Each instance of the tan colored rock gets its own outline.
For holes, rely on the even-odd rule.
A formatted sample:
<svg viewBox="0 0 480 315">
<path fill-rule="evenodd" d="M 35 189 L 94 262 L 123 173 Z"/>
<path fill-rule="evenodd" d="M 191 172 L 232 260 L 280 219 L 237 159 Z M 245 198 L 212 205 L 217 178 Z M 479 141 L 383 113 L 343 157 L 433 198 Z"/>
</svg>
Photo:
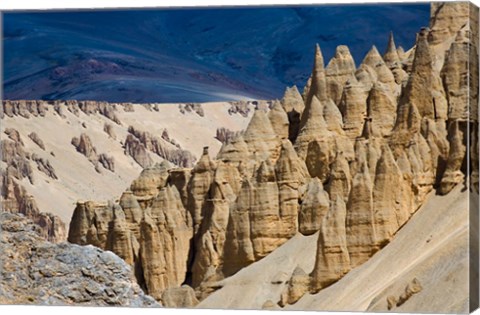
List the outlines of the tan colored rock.
<svg viewBox="0 0 480 315">
<path fill-rule="evenodd" d="M 367 93 L 374 83 L 378 81 L 378 76 L 376 70 L 372 67 L 364 63 L 360 64 L 360 65 L 355 73 L 355 77 L 357 81 L 363 85 L 367 90 Z"/>
<path fill-rule="evenodd" d="M 345 86 L 343 95 L 339 107 L 341 113 L 343 118 L 343 124 L 345 132 L 350 139 L 354 139 L 359 136 L 360 136 L 363 128 L 364 120 L 367 114 L 367 101 L 369 88 L 364 87 L 366 86 L 355 79 L 350 79 Z"/>
<path fill-rule="evenodd" d="M 168 176 L 168 183 L 175 186 L 179 192 L 184 206 L 187 207 L 188 203 L 188 185 L 190 181 L 191 175 L 191 169 L 187 168 L 172 168 L 168 170 L 169 175 Z"/>
<path fill-rule="evenodd" d="M 181 287 L 171 287 L 164 291 L 161 298 L 163 306 L 171 308 L 192 308 L 196 306 L 199 302 L 195 295 L 194 290 L 190 286 L 186 285 L 182 285 Z"/>
<path fill-rule="evenodd" d="M 303 269 L 299 267 L 296 267 L 289 281 L 288 280 L 288 285 L 285 289 L 285 291 L 281 293 L 281 298 L 278 304 L 282 307 L 288 304 L 293 304 L 297 302 L 304 294 L 308 292 L 309 289 L 310 279 Z"/>
<path fill-rule="evenodd" d="M 134 195 L 138 197 L 145 197 L 142 199 L 150 199 L 157 195 L 159 190 L 166 185 L 167 180 L 168 176 L 168 167 L 164 164 L 156 164 L 153 166 L 145 169 L 141 172 L 140 176 L 131 183 L 130 188 Z"/>
<path fill-rule="evenodd" d="M 279 193 L 274 166 L 267 160 L 262 162 L 257 172 L 255 189 L 253 190 L 254 198 L 250 205 L 250 224 L 252 244 L 256 260 L 260 259 L 264 257 L 290 238 L 297 231 L 286 232 L 281 225 L 280 211 L 279 206 Z"/>
<path fill-rule="evenodd" d="M 89 161 L 94 162 L 98 159 L 96 148 L 94 146 L 90 138 L 87 134 L 83 133 L 82 133 L 79 138 L 75 137 L 73 138 L 71 142 L 78 152 L 84 155 Z"/>
<path fill-rule="evenodd" d="M 395 43 L 393 33 L 394 32 L 390 32 L 387 48 L 383 56 L 383 59 L 388 66 L 390 67 L 394 64 L 400 62 L 400 60 Z"/>
<path fill-rule="evenodd" d="M 283 108 L 279 100 L 274 101 L 272 109 L 268 112 L 268 117 L 272 125 L 274 131 L 280 139 L 288 139 L 289 135 L 289 120 L 287 114 Z"/>
<path fill-rule="evenodd" d="M 372 47 L 365 57 L 362 64 L 366 65 L 374 69 L 377 75 L 377 80 L 382 83 L 383 83 L 389 87 L 391 92 L 395 93 L 396 89 L 396 85 L 395 78 L 393 74 L 385 63 L 385 62 L 375 46 Z"/>
<path fill-rule="evenodd" d="M 373 190 L 373 205 L 375 225 L 375 231 L 377 239 L 376 242 L 380 246 L 387 245 L 401 225 L 405 222 L 405 218 L 409 218 L 411 206 L 411 200 L 404 199 L 403 191 L 408 188 L 403 181 L 403 176 L 394 158 L 388 145 L 384 145 L 382 149 L 382 154 L 377 164 Z"/>
<path fill-rule="evenodd" d="M 289 123 L 289 139 L 293 142 L 296 138 L 298 134 L 300 126 L 301 117 L 303 113 L 305 108 L 305 104 L 303 99 L 296 86 L 292 86 L 291 88 L 287 87 L 285 91 L 284 95 L 281 101 L 282 106 L 287 114 Z"/>
<path fill-rule="evenodd" d="M 303 161 L 299 159 L 290 141 L 284 140 L 282 143 L 282 147 L 280 155 L 275 166 L 275 170 L 279 194 L 279 206 L 280 216 L 282 223 L 282 230 L 286 233 L 284 237 L 289 238 L 293 236 L 298 229 L 298 217 L 299 205 L 298 200 L 302 197 L 299 191 L 301 186 L 304 185 L 308 177 L 308 172 Z"/>
<path fill-rule="evenodd" d="M 438 44 L 455 35 L 457 31 L 461 29 L 468 21 L 469 15 L 470 4 L 466 2 L 446 3 L 438 2 L 436 3 L 432 3 L 430 7 L 430 30 L 428 40 L 430 44 Z"/>
<path fill-rule="evenodd" d="M 332 133 L 335 143 L 333 148 L 344 153 L 348 160 L 354 160 L 354 148 L 353 143 L 344 130 L 343 127 L 342 115 L 338 107 L 333 102 L 330 98 L 324 103 L 324 107 L 323 111 L 324 119 L 327 125 L 327 129 Z"/>
<path fill-rule="evenodd" d="M 140 224 L 143 218 L 143 210 L 134 194 L 130 190 L 126 190 L 121 196 L 119 200 L 119 204 L 125 215 L 125 220 L 128 227 L 127 228 L 132 232 L 134 237 L 138 240 L 140 237 Z"/>
<path fill-rule="evenodd" d="M 267 158 L 274 162 L 278 158 L 280 139 L 275 132 L 271 123 L 266 113 L 261 110 L 256 110 L 243 136 L 245 142 L 251 155 L 250 159 L 261 161 L 267 159 Z"/>
<path fill-rule="evenodd" d="M 361 168 L 354 177 L 352 182 L 352 186 L 347 206 L 346 231 L 347 245 L 350 257 L 352 269 L 353 268 L 365 262 L 379 249 L 376 243 L 375 219 L 373 209 L 373 188 L 372 181 L 367 163 L 365 161 L 361 166 Z"/>
<path fill-rule="evenodd" d="M 112 207 L 104 203 L 98 203 L 90 201 L 86 202 L 78 201 L 71 220 L 68 237 L 69 242 L 81 245 L 91 244 L 106 250 L 108 236 L 109 224 L 113 218 L 113 212 Z"/>
<path fill-rule="evenodd" d="M 350 259 L 347 247 L 346 230 L 346 204 L 339 195 L 336 199 L 331 201 L 328 212 L 322 221 L 317 247 L 315 265 L 311 275 L 311 280 L 310 289 L 313 294 L 342 278 L 350 269 Z"/>
<path fill-rule="evenodd" d="M 281 149 L 280 156 L 276 163 L 275 168 L 276 175 L 278 183 L 287 182 L 291 183 L 295 182 L 299 185 L 304 184 L 308 176 L 308 170 L 307 170 L 304 162 L 299 158 L 290 141 L 284 140 L 282 143 Z"/>
<path fill-rule="evenodd" d="M 464 180 L 465 176 L 463 172 L 462 173 L 462 168 L 465 162 L 466 155 L 466 151 L 465 138 L 464 132 L 460 126 L 461 123 L 459 121 L 455 121 L 451 123 L 449 129 L 449 133 L 448 137 L 450 145 L 450 149 L 447 162 L 446 168 L 441 180 L 439 190 L 440 194 L 446 194 L 452 190 L 456 185 Z M 464 123 L 462 127 L 466 127 Z"/>
<path fill-rule="evenodd" d="M 328 130 L 339 135 L 343 135 L 344 133 L 343 126 L 342 115 L 339 109 L 335 103 L 330 99 L 329 99 L 323 103 L 323 114 Z"/>
<path fill-rule="evenodd" d="M 298 89 L 295 85 L 291 87 L 287 87 L 284 93 L 284 95 L 281 101 L 281 103 L 285 111 L 285 112 L 289 113 L 293 111 L 294 110 L 299 114 L 301 115 L 304 111 L 305 107 L 304 101 Z"/>
<path fill-rule="evenodd" d="M 179 193 L 174 186 L 167 186 L 161 189 L 159 193 L 152 202 L 151 208 L 145 212 L 144 218 L 141 224 L 140 235 L 140 249 L 141 263 L 143 271 L 143 276 L 148 293 L 156 299 L 161 299 L 161 295 L 166 288 L 181 285 L 185 280 L 190 247 L 190 241 L 193 235 L 192 228 L 188 226 L 187 221 L 188 212 L 184 208 L 181 202 Z"/>
<path fill-rule="evenodd" d="M 351 187 L 351 181 L 352 181 L 349 164 L 344 154 L 340 150 L 335 158 L 334 162 L 332 163 L 329 182 L 326 188 L 327 191 L 331 200 L 335 200 L 339 197 L 346 202 L 348 198 Z"/>
<path fill-rule="evenodd" d="M 427 41 L 425 33 L 420 33 L 418 37 L 415 52 L 412 69 L 409 80 L 400 100 L 399 107 L 407 103 L 411 103 L 416 106 L 421 117 L 433 119 L 446 119 L 447 115 L 447 103 L 439 74 L 433 68 L 431 52 Z"/>
<path fill-rule="evenodd" d="M 355 63 L 353 59 L 347 46 L 341 45 L 336 48 L 335 55 L 329 62 L 325 70 L 325 74 L 327 82 L 327 94 L 329 98 L 333 100 L 335 104 L 339 104 L 343 93 L 343 88 L 346 82 L 351 78 L 355 76 Z"/>
<path fill-rule="evenodd" d="M 226 238 L 226 233 L 230 212 L 230 206 L 232 206 L 240 189 L 240 184 L 241 180 L 238 171 L 234 166 L 226 164 L 220 162 L 215 170 L 214 181 L 211 186 L 210 199 L 207 199 L 205 205 L 205 214 L 200 227 L 199 238 L 196 244 L 196 251 L 192 268 L 192 286 L 197 287 L 203 282 L 213 281 L 220 276 L 218 271 L 223 260 L 224 247 Z"/>
<path fill-rule="evenodd" d="M 31 132 L 28 136 L 29 138 L 43 150 L 45 150 L 45 146 L 43 140 L 39 137 L 37 133 L 33 132 Z"/>
<path fill-rule="evenodd" d="M 314 95 L 318 100 L 322 102 L 326 100 L 328 96 L 324 65 L 324 61 L 322 53 L 319 45 L 317 43 L 315 50 L 314 64 L 312 73 L 310 86 L 309 86 L 305 101 L 306 106 L 305 113 L 308 117 L 308 107 L 312 100 Z M 300 129 L 304 125 L 302 117 L 302 121 L 300 125 Z"/>
<path fill-rule="evenodd" d="M 242 135 L 239 135 L 231 140 L 229 143 L 224 144 L 217 155 L 216 159 L 235 166 L 238 167 L 241 174 L 250 174 L 249 169 L 247 165 L 250 154 L 249 148 Z"/>
<path fill-rule="evenodd" d="M 465 74 L 469 72 L 470 62 L 468 37 L 466 41 L 463 37 L 458 34 L 455 41 L 451 46 L 446 55 L 445 62 L 441 72 L 443 82 L 449 107 L 448 114 L 448 119 L 466 119 L 469 114 L 469 100 L 468 81 L 465 80 Z"/>
<path fill-rule="evenodd" d="M 323 188 L 322 182 L 317 178 L 315 177 L 308 183 L 306 192 L 302 202 L 298 217 L 299 225 L 299 232 L 305 235 L 312 235 L 320 229 L 323 219 L 327 213 L 329 208 L 329 195 Z"/>
<path fill-rule="evenodd" d="M 334 157 L 335 147 L 335 140 L 332 134 L 328 129 L 323 114 L 323 107 L 319 100 L 315 97 L 313 97 L 312 101 L 305 111 L 309 115 L 306 119 L 305 124 L 301 129 L 299 134 L 295 142 L 295 149 L 300 159 L 305 160 L 306 165 L 311 177 L 318 177 L 323 181 L 325 181 L 329 171 L 329 166 Z"/>
<path fill-rule="evenodd" d="M 381 83 L 377 83 L 373 85 L 368 96 L 367 103 L 367 114 L 372 123 L 372 127 L 377 131 L 379 136 L 382 137 L 388 136 L 392 130 L 395 124 L 397 107 L 396 101 L 394 97 L 391 93 L 388 87 Z"/>
<path fill-rule="evenodd" d="M 193 169 L 191 177 L 187 188 L 188 194 L 187 208 L 191 215 L 193 220 L 194 234 L 197 235 L 203 218 L 205 201 L 206 201 L 208 192 L 213 181 L 214 172 L 216 167 L 215 163 L 211 160 L 208 151 L 208 147 L 205 147 L 201 157 Z"/>
<path fill-rule="evenodd" d="M 255 256 L 253 246 L 251 239 L 250 216 L 249 212 L 250 206 L 254 198 L 254 187 L 251 181 L 246 179 L 242 181 L 242 186 L 238 196 L 237 200 L 230 210 L 229 224 L 227 230 L 224 251 L 224 263 L 222 267 L 222 271 L 225 276 L 232 275 L 242 268 L 250 264 L 255 261 Z"/>
<path fill-rule="evenodd" d="M 115 253 L 124 260 L 128 265 L 133 265 L 136 259 L 135 254 L 133 247 L 132 240 L 132 236 L 130 230 L 128 229 L 125 214 L 122 209 L 119 207 L 113 209 L 113 219 L 112 226 L 109 228 L 107 241 L 106 248 L 111 251 Z"/>
<path fill-rule="evenodd" d="M 109 124 L 110 123 L 105 123 L 103 129 L 106 134 L 107 132 L 107 134 L 111 139 L 116 140 L 116 135 L 114 131 L 113 125 Z"/>
</svg>

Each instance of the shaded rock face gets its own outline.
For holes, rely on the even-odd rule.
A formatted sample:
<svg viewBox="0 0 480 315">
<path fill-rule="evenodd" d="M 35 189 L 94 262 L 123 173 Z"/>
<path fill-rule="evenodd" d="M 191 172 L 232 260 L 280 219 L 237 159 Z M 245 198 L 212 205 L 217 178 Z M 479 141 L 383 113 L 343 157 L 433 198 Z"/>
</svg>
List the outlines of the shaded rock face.
<svg viewBox="0 0 480 315">
<path fill-rule="evenodd" d="M 33 132 L 29 134 L 28 137 L 43 150 L 45 150 L 45 146 L 43 140 L 34 132 Z"/>
<path fill-rule="evenodd" d="M 191 152 L 182 149 L 178 147 L 170 141 L 166 140 L 162 137 L 156 137 L 147 132 L 139 130 L 129 125 L 128 131 L 129 133 L 125 141 L 125 153 L 133 157 L 138 164 L 143 167 L 151 166 L 152 162 L 148 152 L 149 151 L 174 164 L 180 167 L 192 167 L 196 160 L 196 159 Z"/>
<path fill-rule="evenodd" d="M 75 137 L 71 140 L 71 144 L 75 147 L 77 151 L 83 155 L 94 165 L 95 169 L 98 173 L 101 173 L 100 164 L 106 169 L 110 171 L 114 172 L 114 158 L 104 153 L 97 154 L 97 149 L 93 144 L 90 138 L 87 134 L 83 133 L 79 137 Z"/>
<path fill-rule="evenodd" d="M 58 216 L 48 213 L 40 212 L 34 199 L 31 195 L 28 195 L 24 187 L 19 184 L 13 177 L 9 175 L 7 170 L 7 173 L 0 173 L 1 184 L 1 200 L 0 207 L 2 211 L 15 214 L 22 214 L 36 224 L 41 227 L 40 234 L 45 239 L 52 242 L 60 242 L 66 240 L 67 233 L 65 224 Z"/>
<path fill-rule="evenodd" d="M 131 269 L 122 259 L 110 252 L 105 252 L 92 246 L 84 247 L 67 243 L 53 244 L 45 241 L 41 234 L 40 228 L 24 217 L 17 214 L 0 213 L 0 246 L 2 250 L 2 276 L 0 282 L 0 303 L 5 304 L 63 305 L 104 306 L 130 306 L 135 307 L 160 306 L 153 298 L 146 296 L 135 281 Z"/>
<path fill-rule="evenodd" d="M 55 180 L 58 179 L 54 169 L 49 160 L 27 152 L 23 142 L 17 130 L 13 129 L 6 129 L 5 132 L 9 139 L 1 139 L 1 152 L 2 162 L 6 163 L 6 168 L 2 168 L 0 175 L 1 188 L 0 193 L 1 198 L 0 205 L 1 212 L 17 213 L 21 213 L 37 224 L 42 227 L 42 235 L 47 239 L 54 242 L 62 241 L 66 239 L 66 227 L 59 217 L 49 213 L 40 212 L 33 197 L 27 193 L 21 182 L 25 177 L 31 184 L 35 183 L 31 162 L 35 163 L 38 169 L 50 178 Z"/>
<path fill-rule="evenodd" d="M 195 302 L 190 289 L 181 285 L 190 284 L 199 300 L 216 290 L 220 280 L 265 257 L 297 233 L 319 234 L 315 266 L 310 275 L 300 270 L 293 275 L 287 290 L 281 295 L 279 305 L 294 303 L 307 291 L 315 292 L 332 284 L 383 248 L 427 198 L 430 192 L 447 193 L 456 185 L 465 181 L 468 125 L 476 125 L 476 121 L 466 122 L 464 104 L 466 84 L 462 80 L 466 61 L 465 48 L 472 46 L 470 38 L 460 27 L 439 46 L 430 41 L 435 31 L 422 30 L 418 35 L 414 53 L 396 49 L 392 35 L 384 57 L 373 46 L 357 69 L 346 47 L 340 45 L 334 58 L 325 69 L 320 46 L 316 47 L 312 74 L 302 96 L 296 87 L 288 88 L 282 100 L 258 105 L 246 130 L 234 135 L 219 131 L 224 143 L 217 156 L 211 159 L 207 149 L 196 163 L 176 162 L 177 168 L 166 164 L 146 168 L 118 203 L 102 204 L 90 202 L 78 204 L 71 222 L 69 240 L 81 244 L 92 244 L 112 250 L 134 267 L 138 282 L 156 299 L 172 305 L 190 305 Z M 165 154 L 163 143 L 150 134 L 131 128 L 125 148 L 149 165 L 148 153 Z M 178 291 L 192 297 L 185 300 L 178 298 Z M 444 47 L 450 45 L 447 55 Z"/>
</svg>

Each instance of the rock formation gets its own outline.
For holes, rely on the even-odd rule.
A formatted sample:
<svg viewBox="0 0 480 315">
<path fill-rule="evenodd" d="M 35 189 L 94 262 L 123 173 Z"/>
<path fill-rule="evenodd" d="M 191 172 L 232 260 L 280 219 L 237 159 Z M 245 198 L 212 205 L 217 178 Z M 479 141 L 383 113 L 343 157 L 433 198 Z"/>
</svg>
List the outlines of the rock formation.
<svg viewBox="0 0 480 315">
<path fill-rule="evenodd" d="M 99 166 L 100 164 L 106 169 L 110 171 L 114 172 L 114 158 L 107 155 L 105 153 L 97 154 L 97 150 L 95 146 L 93 146 L 92 142 L 88 135 L 82 133 L 79 138 L 74 137 L 71 142 L 78 152 L 85 156 L 94 166 L 96 171 L 101 174 L 101 170 Z"/>
<path fill-rule="evenodd" d="M 333 283 L 342 277 L 351 269 L 350 264 L 350 258 L 347 246 L 346 231 L 346 206 L 344 201 L 339 195 L 335 200 L 331 201 L 328 212 L 321 222 L 320 233 L 318 240 L 318 247 L 314 270 L 311 276 L 310 291 L 315 292 Z"/>
<path fill-rule="evenodd" d="M 105 306 L 130 306 L 134 307 L 159 306 L 152 298 L 144 294 L 138 284 L 136 284 L 130 268 L 122 259 L 110 252 L 105 252 L 92 246 L 84 247 L 67 243 L 53 244 L 45 241 L 39 232 L 39 228 L 26 218 L 16 214 L 0 213 L 0 245 L 2 249 L 2 276 L 0 282 L 0 304 L 62 305 Z"/>
<path fill-rule="evenodd" d="M 341 45 L 336 48 L 335 56 L 331 59 L 326 68 L 325 72 L 327 83 L 327 93 L 330 98 L 338 105 L 341 99 L 343 92 L 343 88 L 346 82 L 350 79 L 354 77 L 355 73 L 355 63 L 351 55 L 348 47 Z"/>
<path fill-rule="evenodd" d="M 294 272 L 285 290 L 277 300 L 281 306 L 297 302 L 307 291 L 316 292 L 336 282 L 352 269 L 362 264 L 391 241 L 397 232 L 426 200 L 433 190 L 444 195 L 459 184 L 465 183 L 468 130 L 479 122 L 469 116 L 465 104 L 471 95 L 467 93 L 468 85 L 464 79 L 472 43 L 467 31 L 467 23 L 455 21 L 453 30 L 446 21 L 455 15 L 457 5 L 436 5 L 429 29 L 420 30 L 414 49 L 406 51 L 397 47 L 391 34 L 384 57 L 373 46 L 357 69 L 347 47 L 339 46 L 334 57 L 325 68 L 320 47 L 316 47 L 312 73 L 302 96 L 296 87 L 288 88 L 281 101 L 259 102 L 247 128 L 239 134 L 217 129 L 217 136 L 224 144 L 215 158 L 209 156 L 207 148 L 196 164 L 193 157 L 172 143 L 169 135 L 155 136 L 130 126 L 124 150 L 145 168 L 117 203 L 105 204 L 90 202 L 78 203 L 70 224 L 69 241 L 81 244 L 92 244 L 115 252 L 133 266 L 138 282 L 157 300 L 173 306 L 191 306 L 195 304 L 193 289 L 200 300 L 218 289 L 219 281 L 262 259 L 298 233 L 319 235 L 314 267 L 310 275 L 299 269 Z M 249 116 L 249 102 L 233 103 L 230 112 Z M 175 164 L 153 166 L 149 151 Z M 396 298 L 394 305 L 414 291 L 409 289 L 405 297 Z M 478 178 L 478 170 L 472 169 L 472 178 Z M 193 110 L 194 106 L 181 106 L 184 111 Z M 264 307 L 275 307 L 270 299 Z M 462 6 L 458 19 L 464 19 Z"/>
<path fill-rule="evenodd" d="M 215 138 L 221 142 L 224 143 L 230 142 L 231 140 L 240 134 L 240 132 L 238 132 L 232 131 L 227 128 L 222 127 L 217 129 Z"/>
<path fill-rule="evenodd" d="M 132 126 L 128 126 L 128 131 L 129 133 L 125 141 L 125 153 L 131 156 L 143 167 L 150 166 L 152 162 L 150 156 L 149 158 L 147 150 L 174 164 L 181 167 L 192 167 L 196 159 L 191 152 L 181 149 L 162 138 L 154 136 L 147 132 L 142 131 Z"/>
<path fill-rule="evenodd" d="M 109 124 L 110 123 L 105 123 L 103 128 L 104 132 L 108 134 L 111 139 L 116 140 L 116 135 L 113 128 L 113 125 Z"/>
<path fill-rule="evenodd" d="M 306 292 L 308 292 L 310 280 L 309 276 L 305 272 L 304 270 L 299 267 L 296 267 L 288 283 L 286 290 L 282 292 L 281 299 L 278 304 L 282 307 L 288 304 L 293 304 L 299 300 Z"/>
<path fill-rule="evenodd" d="M 45 146 L 43 140 L 34 132 L 33 132 L 29 134 L 28 137 L 43 150 L 45 150 Z"/>
<path fill-rule="evenodd" d="M 53 242 L 58 242 L 66 240 L 66 229 L 65 225 L 59 217 L 49 213 L 40 212 L 34 199 L 31 195 L 28 195 L 24 187 L 19 184 L 13 177 L 9 175 L 9 171 L 7 169 L 6 173 L 0 173 L 1 185 L 1 200 L 0 207 L 3 212 L 13 213 L 15 214 L 19 213 L 28 218 L 41 227 L 41 235 L 46 239 Z"/>
</svg>

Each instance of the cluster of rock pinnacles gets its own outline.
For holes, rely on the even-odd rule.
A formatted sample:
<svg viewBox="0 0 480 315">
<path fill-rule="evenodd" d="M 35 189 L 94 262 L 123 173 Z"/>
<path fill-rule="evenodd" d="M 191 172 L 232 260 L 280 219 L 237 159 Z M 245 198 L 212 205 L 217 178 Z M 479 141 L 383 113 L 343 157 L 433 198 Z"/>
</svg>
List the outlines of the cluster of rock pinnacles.
<svg viewBox="0 0 480 315">
<path fill-rule="evenodd" d="M 454 8 L 459 20 L 468 21 L 468 12 L 460 7 L 461 3 L 445 7 L 433 3 L 431 29 L 423 29 L 417 36 L 416 46 L 408 52 L 396 48 L 392 35 L 383 58 L 374 46 L 357 68 L 347 46 L 339 46 L 326 68 L 320 48 L 316 47 L 313 71 L 302 96 L 296 87 L 288 88 L 282 100 L 274 102 L 269 111 L 256 110 L 246 130 L 226 142 L 214 160 L 210 157 L 207 148 L 193 168 L 175 168 L 166 163 L 145 169 L 118 201 L 104 204 L 90 201 L 78 203 L 71 220 L 68 241 L 80 244 L 90 244 L 113 251 L 131 265 L 141 286 L 154 298 L 168 305 L 171 290 L 183 290 L 192 296 L 191 301 L 203 298 L 215 290 L 216 282 L 263 258 L 298 233 L 305 235 L 319 233 L 315 265 L 310 275 L 297 269 L 292 277 L 306 277 L 308 290 L 313 293 L 333 283 L 384 247 L 422 204 L 432 190 L 445 195 L 470 175 L 472 189 L 478 190 L 478 149 L 474 131 L 471 149 L 472 167 L 468 175 L 466 163 L 468 132 L 477 130 L 478 122 L 471 119 L 478 95 L 468 85 L 478 86 L 478 74 L 468 72 L 469 64 L 478 67 L 476 46 L 467 22 L 451 28 L 451 19 L 443 18 Z M 290 287 L 281 304 L 296 302 L 303 293 Z"/>
</svg>

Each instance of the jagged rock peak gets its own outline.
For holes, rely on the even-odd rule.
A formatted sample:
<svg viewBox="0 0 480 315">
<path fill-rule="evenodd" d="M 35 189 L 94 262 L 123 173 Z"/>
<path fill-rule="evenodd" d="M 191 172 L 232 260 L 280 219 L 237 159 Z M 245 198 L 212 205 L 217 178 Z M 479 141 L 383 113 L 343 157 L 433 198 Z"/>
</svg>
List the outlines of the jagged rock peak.
<svg viewBox="0 0 480 315">
<path fill-rule="evenodd" d="M 328 97 L 332 99 L 336 103 L 334 104 L 339 104 L 341 99 L 344 86 L 350 78 L 354 77 L 356 68 L 355 67 L 355 63 L 353 59 L 347 46 L 341 45 L 336 48 L 335 56 L 331 59 L 326 68 L 327 89 Z"/>
<path fill-rule="evenodd" d="M 397 49 L 395 44 L 393 32 L 390 32 L 387 48 L 384 55 L 383 54 L 383 58 L 386 63 L 390 65 L 400 61 L 399 56 L 397 52 Z"/>
<path fill-rule="evenodd" d="M 275 160 L 278 156 L 278 148 L 280 143 L 280 139 L 275 132 L 271 123 L 265 111 L 257 109 L 252 117 L 243 137 L 248 146 L 249 150 L 253 155 L 253 160 L 264 160 L 268 158 Z"/>
<path fill-rule="evenodd" d="M 346 232 L 346 206 L 344 200 L 340 196 L 330 201 L 330 207 L 326 215 L 322 221 L 317 246 L 317 250 L 315 264 L 311 276 L 312 277 L 310 291 L 314 293 L 340 279 L 350 270 L 350 259 L 347 247 Z"/>
<path fill-rule="evenodd" d="M 268 115 L 268 117 L 272 125 L 273 129 L 277 135 L 281 139 L 287 139 L 289 136 L 289 120 L 287 114 L 282 106 L 281 101 L 275 100 L 271 109 Z"/>
<path fill-rule="evenodd" d="M 315 52 L 314 63 L 311 80 L 311 83 L 309 87 L 307 96 L 306 101 L 307 106 L 312 101 L 312 97 L 315 96 L 321 101 L 326 100 L 327 96 L 327 91 L 325 73 L 323 56 L 319 45 L 317 44 L 315 48 Z"/>
<path fill-rule="evenodd" d="M 385 63 L 383 59 L 375 45 L 373 45 L 367 54 L 364 58 L 362 62 L 362 64 L 368 65 L 374 69 L 379 65 Z"/>
<path fill-rule="evenodd" d="M 304 112 L 305 105 L 304 101 L 296 85 L 291 86 L 293 87 L 287 87 L 285 90 L 283 98 L 282 97 L 281 103 L 284 109 L 287 113 L 292 111 L 293 110 L 300 114 Z"/>
<path fill-rule="evenodd" d="M 318 231 L 320 228 L 324 217 L 328 211 L 329 207 L 329 195 L 323 188 L 322 182 L 316 177 L 311 179 L 307 186 L 306 193 L 301 206 L 299 214 L 299 232 L 305 235 L 310 235 Z"/>
<path fill-rule="evenodd" d="M 209 153 L 209 148 L 210 147 L 206 146 L 203 149 L 202 155 L 201 157 L 196 164 L 193 169 L 194 172 L 201 172 L 212 171 L 215 169 L 215 165 L 214 161 L 211 160 Z"/>
</svg>

